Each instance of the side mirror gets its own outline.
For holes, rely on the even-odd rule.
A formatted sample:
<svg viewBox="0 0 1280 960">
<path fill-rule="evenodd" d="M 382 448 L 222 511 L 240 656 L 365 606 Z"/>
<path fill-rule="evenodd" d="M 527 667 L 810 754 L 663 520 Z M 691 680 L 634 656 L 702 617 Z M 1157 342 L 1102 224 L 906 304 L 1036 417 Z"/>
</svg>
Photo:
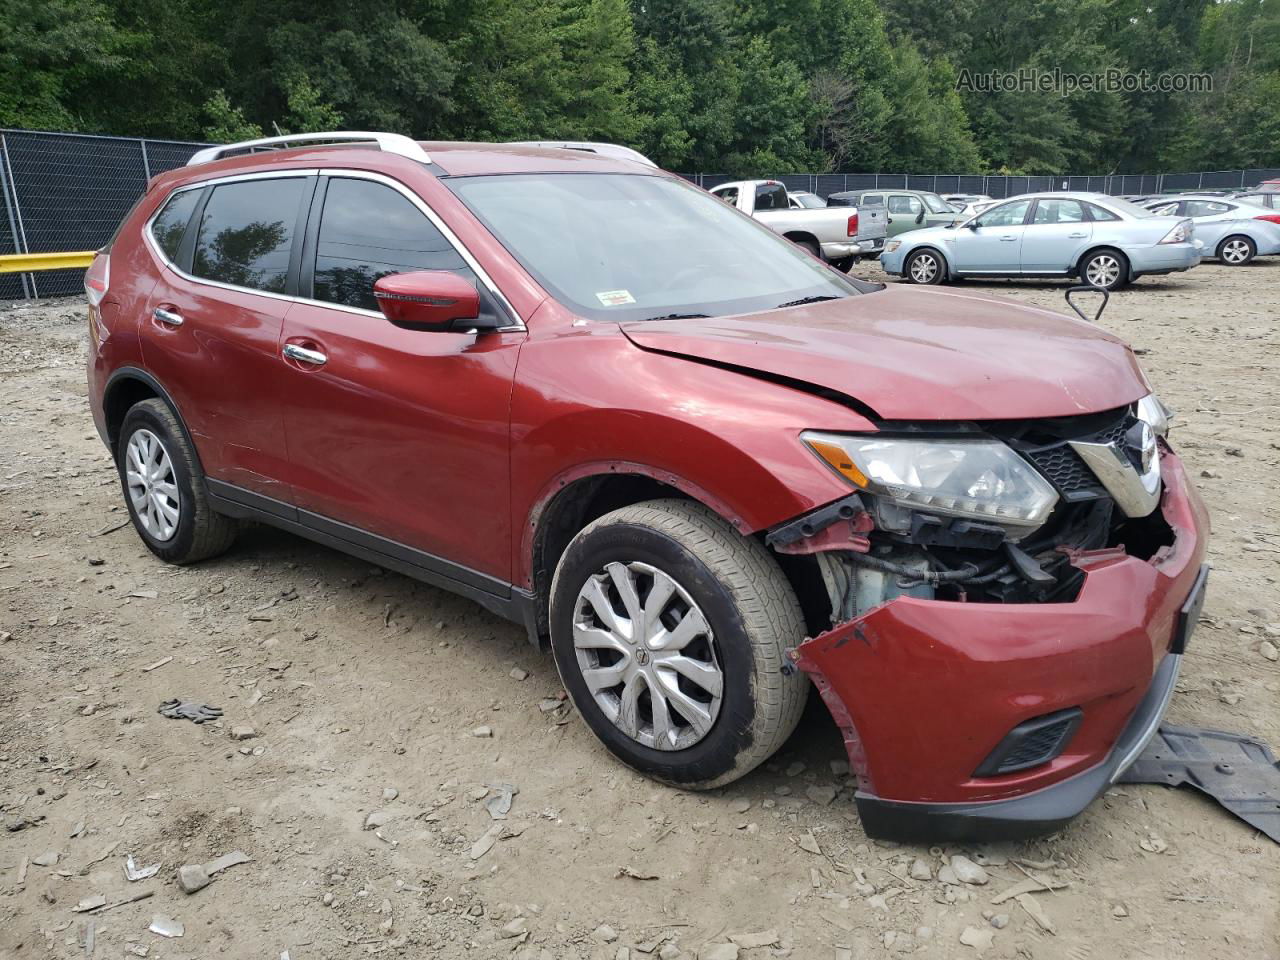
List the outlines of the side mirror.
<svg viewBox="0 0 1280 960">
<path fill-rule="evenodd" d="M 444 271 L 415 271 L 383 276 L 374 283 L 374 296 L 385 317 L 396 326 L 413 330 L 443 332 L 474 325 L 465 322 L 477 320 L 480 311 L 478 290 L 457 274 Z"/>
<path fill-rule="evenodd" d="M 976 219 L 972 219 L 965 224 L 968 229 L 976 231 L 981 225 Z"/>
</svg>

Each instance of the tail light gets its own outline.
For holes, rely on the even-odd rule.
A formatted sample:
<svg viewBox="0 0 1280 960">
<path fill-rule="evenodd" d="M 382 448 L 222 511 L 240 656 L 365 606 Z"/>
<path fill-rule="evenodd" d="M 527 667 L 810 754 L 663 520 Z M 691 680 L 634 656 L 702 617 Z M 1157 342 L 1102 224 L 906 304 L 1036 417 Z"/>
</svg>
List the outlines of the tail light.
<svg viewBox="0 0 1280 960">
<path fill-rule="evenodd" d="M 104 250 L 98 252 L 85 274 L 84 281 L 85 292 L 90 305 L 97 308 L 107 294 L 109 286 L 110 268 L 110 260 L 109 253 Z"/>
<path fill-rule="evenodd" d="M 1178 224 L 1166 234 L 1164 238 L 1159 241 L 1160 244 L 1170 244 L 1187 242 L 1193 235 L 1193 225 L 1190 220 L 1183 221 Z"/>
<path fill-rule="evenodd" d="M 847 237 L 856 237 L 858 232 L 859 220 L 858 214 L 856 212 L 850 216 L 849 215 L 847 226 Z"/>
<path fill-rule="evenodd" d="M 1262 214 L 1254 217 L 1254 219 L 1261 220 L 1280 225 L 1280 214 Z"/>
</svg>

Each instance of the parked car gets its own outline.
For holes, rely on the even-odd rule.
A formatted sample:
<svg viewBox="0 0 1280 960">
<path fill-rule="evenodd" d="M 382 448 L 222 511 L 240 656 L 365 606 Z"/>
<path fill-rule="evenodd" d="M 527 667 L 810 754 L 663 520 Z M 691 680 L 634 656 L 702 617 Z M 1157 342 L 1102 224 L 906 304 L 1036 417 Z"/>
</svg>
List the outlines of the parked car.
<svg viewBox="0 0 1280 960">
<path fill-rule="evenodd" d="M 1110 196 L 1092 193 L 1050 192 L 1013 197 L 956 226 L 917 231 L 888 241 L 880 262 L 885 271 L 913 283 L 936 284 L 963 277 L 992 276 L 1077 277 L 1089 285 L 1112 290 L 1146 274 L 1162 274 L 1189 269 L 1201 260 L 1192 222 L 1185 218 L 1155 215 L 1151 211 Z"/>
<path fill-rule="evenodd" d="M 1271 256 L 1280 254 L 1280 212 L 1250 203 L 1209 195 L 1190 195 L 1153 202 L 1146 205 L 1153 213 L 1188 218 L 1195 222 L 1196 238 L 1204 244 L 1205 256 L 1210 256 L 1229 266 L 1247 265 L 1257 256 Z"/>
<path fill-rule="evenodd" d="M 1248 203 L 1265 208 L 1280 210 L 1280 191 L 1265 191 L 1260 189 L 1255 191 L 1231 193 L 1226 198 L 1230 200 Z"/>
<path fill-rule="evenodd" d="M 1268 192 L 1273 193 L 1280 192 L 1280 179 L 1271 179 L 1263 181 L 1258 185 L 1257 190 L 1261 192 Z"/>
<path fill-rule="evenodd" d="M 168 563 L 190 564 L 230 549 L 241 519 L 260 521 L 471 598 L 549 645 L 562 681 L 587 727 L 623 762 L 664 782 L 700 789 L 724 786 L 766 760 L 797 726 L 813 678 L 842 731 L 868 834 L 960 837 L 1049 831 L 1078 813 L 1137 757 L 1163 717 L 1204 592 L 1206 510 L 1166 437 L 1167 417 L 1128 346 L 1095 326 L 991 297 L 870 284 L 842 275 L 675 175 L 599 152 L 476 144 L 419 143 L 397 135 L 321 133 L 209 148 L 187 166 L 159 175 L 87 272 L 89 397 L 95 425 L 118 464 L 124 505 L 145 548 Z M 405 676 L 424 687 L 447 676 Z"/>
<path fill-rule="evenodd" d="M 792 209 L 817 209 L 826 207 L 826 202 L 819 196 L 813 193 L 806 191 L 788 191 L 789 205 Z"/>
<path fill-rule="evenodd" d="M 873 190 L 835 193 L 828 196 L 828 206 L 857 206 L 861 208 L 884 207 L 887 212 L 887 236 L 896 237 L 908 231 L 951 224 L 961 219 L 961 215 L 937 194 L 924 191 L 900 190 Z"/>
<path fill-rule="evenodd" d="M 954 193 L 952 194 L 941 194 L 942 199 L 952 206 L 956 210 L 961 211 L 965 208 L 971 205 L 980 203 L 991 202 L 992 198 L 988 195 L 967 193 Z"/>
<path fill-rule="evenodd" d="M 955 203 L 951 204 L 956 210 L 959 215 L 959 221 L 961 222 L 974 216 L 998 202 L 994 200 L 981 200 L 961 205 L 957 208 Z"/>
<path fill-rule="evenodd" d="M 886 218 L 883 210 L 861 210 L 799 209 L 792 206 L 786 186 L 776 180 L 728 182 L 711 190 L 712 195 L 735 207 L 840 270 L 847 271 L 860 256 L 878 254 L 883 248 L 886 234 Z"/>
</svg>

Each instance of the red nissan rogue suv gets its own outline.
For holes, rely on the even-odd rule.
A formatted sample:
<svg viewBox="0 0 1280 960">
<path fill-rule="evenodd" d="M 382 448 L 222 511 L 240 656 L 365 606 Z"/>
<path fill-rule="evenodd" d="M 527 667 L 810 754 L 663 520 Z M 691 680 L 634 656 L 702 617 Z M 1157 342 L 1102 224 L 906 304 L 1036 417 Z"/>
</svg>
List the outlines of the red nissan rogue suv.
<svg viewBox="0 0 1280 960">
<path fill-rule="evenodd" d="M 125 500 L 141 540 L 163 561 L 188 564 L 227 550 L 241 520 L 258 520 L 467 596 L 548 641 L 565 686 L 590 729 L 626 764 L 671 784 L 710 789 L 740 778 L 781 747 L 814 685 L 844 736 L 864 826 L 873 836 L 1019 836 L 1056 827 L 1079 812 L 1135 759 L 1162 720 L 1203 595 L 1206 510 L 1166 438 L 1168 419 L 1128 346 L 1093 325 L 980 294 L 871 285 L 838 273 L 715 198 L 619 147 L 419 143 L 398 135 L 329 133 L 212 148 L 157 179 L 86 274 L 91 342 L 88 370 L 95 423 L 117 462 Z"/>
</svg>

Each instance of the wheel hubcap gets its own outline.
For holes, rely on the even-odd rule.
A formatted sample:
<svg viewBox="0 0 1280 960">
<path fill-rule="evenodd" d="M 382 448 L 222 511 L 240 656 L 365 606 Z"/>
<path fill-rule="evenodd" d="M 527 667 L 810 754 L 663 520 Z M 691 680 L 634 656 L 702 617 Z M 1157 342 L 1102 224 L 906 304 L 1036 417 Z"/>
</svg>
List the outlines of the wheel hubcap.
<svg viewBox="0 0 1280 960">
<path fill-rule="evenodd" d="M 1091 285 L 1102 287 L 1108 287 L 1112 285 L 1118 280 L 1120 273 L 1120 265 L 1118 260 L 1112 256 L 1104 255 L 1094 258 L 1089 264 L 1086 271 L 1086 276 Z"/>
<path fill-rule="evenodd" d="M 1237 240 L 1233 240 L 1224 245 L 1223 253 L 1224 259 L 1231 263 L 1239 263 L 1244 261 L 1248 255 L 1248 245 L 1243 241 Z"/>
<path fill-rule="evenodd" d="M 930 283 L 938 273 L 938 266 L 934 258 L 928 255 L 921 255 L 914 260 L 911 267 L 912 279 L 920 283 Z"/>
<path fill-rule="evenodd" d="M 173 467 L 167 451 L 157 436 L 147 429 L 139 429 L 130 437 L 126 449 L 126 482 L 129 496 L 137 520 L 148 534 L 158 541 L 166 541 L 174 537 L 180 518 L 180 502 Z"/>
<path fill-rule="evenodd" d="M 693 598 L 669 575 L 647 564 L 614 562 L 588 579 L 579 592 L 574 609 L 573 636 L 578 667 L 597 706 L 626 736 L 647 747 L 667 751 L 686 749 L 702 740 L 711 731 L 720 710 L 724 682 L 711 627 Z"/>
</svg>

